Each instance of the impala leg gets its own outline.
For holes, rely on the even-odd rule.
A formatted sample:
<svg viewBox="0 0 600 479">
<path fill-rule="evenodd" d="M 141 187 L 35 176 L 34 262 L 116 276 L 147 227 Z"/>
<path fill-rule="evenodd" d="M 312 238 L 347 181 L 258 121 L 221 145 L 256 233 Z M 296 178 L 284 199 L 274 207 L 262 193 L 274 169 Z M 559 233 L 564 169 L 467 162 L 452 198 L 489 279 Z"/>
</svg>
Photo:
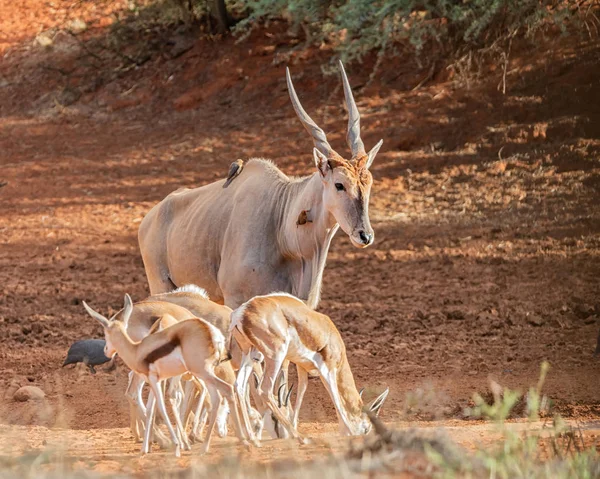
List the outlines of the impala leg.
<svg viewBox="0 0 600 479">
<path fill-rule="evenodd" d="M 242 417 L 247 435 L 250 440 L 255 441 L 257 440 L 251 425 L 246 404 L 247 404 L 246 399 L 249 379 L 252 372 L 253 362 L 250 354 L 243 353 L 239 370 L 235 382 L 235 389 L 238 400 L 241 406 Z"/>
<path fill-rule="evenodd" d="M 171 446 L 172 442 L 161 430 L 158 424 L 158 421 L 155 413 L 151 422 L 152 427 L 153 441 L 157 443 L 161 449 L 166 449 Z M 161 388 L 164 396 L 164 384 L 161 384 Z M 140 391 L 140 398 L 142 397 L 143 385 Z M 141 403 L 143 404 L 143 400 Z M 144 382 L 145 385 L 145 379 Z"/>
<path fill-rule="evenodd" d="M 298 387 L 297 387 L 293 418 L 293 424 L 296 429 L 297 427 L 299 418 L 299 414 L 300 410 L 303 400 L 304 395 L 306 391 L 308 383 L 308 372 L 297 364 Z"/>
<path fill-rule="evenodd" d="M 250 392 L 248 387 L 246 390 L 245 403 L 245 407 L 247 412 L 250 417 L 251 428 L 257 440 L 262 440 L 262 432 L 264 427 L 264 423 L 260 415 L 252 406 L 250 399 Z"/>
<path fill-rule="evenodd" d="M 155 408 L 155 399 L 154 395 L 152 391 L 150 391 L 146 408 L 146 424 L 143 444 L 142 447 L 142 455 L 150 453 L 151 445 L 151 436 L 153 427 Z"/>
<path fill-rule="evenodd" d="M 161 386 L 155 373 L 151 371 L 148 377 L 151 389 L 155 396 L 158 404 L 158 408 L 161 415 L 167 426 L 170 435 L 175 445 L 175 456 L 180 458 L 180 445 L 175 432 L 168 416 L 165 405 L 163 392 Z"/>
<path fill-rule="evenodd" d="M 205 421 L 206 411 L 205 407 L 207 404 L 206 398 L 207 396 L 207 388 L 201 382 L 196 379 L 196 386 L 200 392 L 198 402 L 196 406 L 192 428 L 190 433 L 190 437 L 194 442 L 201 441 L 202 432 L 204 425 Z M 201 422 L 203 427 L 200 429 Z"/>
<path fill-rule="evenodd" d="M 183 399 L 181 407 L 181 420 L 185 429 L 186 431 L 189 424 L 191 414 L 195 403 L 196 395 L 197 388 L 192 379 L 188 381 L 185 381 L 183 388 L 184 388 Z"/>
<path fill-rule="evenodd" d="M 168 391 L 169 397 L 169 401 L 172 409 L 177 431 L 177 434 L 179 441 L 183 446 L 185 450 L 191 450 L 190 444 L 187 438 L 186 432 L 181 421 L 180 413 L 180 409 L 182 401 L 183 389 L 181 385 L 181 377 L 170 378 Z"/>
<path fill-rule="evenodd" d="M 211 439 L 215 424 L 217 419 L 219 406 L 222 399 L 218 391 L 214 387 L 207 385 L 208 393 L 211 399 L 212 406 L 210 410 L 208 428 L 204 443 L 202 448 L 200 454 L 206 454 L 209 450 Z"/>
<path fill-rule="evenodd" d="M 239 411 L 243 406 L 244 403 L 237 403 L 234 388 L 232 385 L 227 383 L 216 376 L 207 378 L 206 383 L 209 390 L 215 388 L 225 400 L 229 402 L 231 411 L 230 412 L 232 416 L 234 430 L 236 435 L 242 443 L 247 444 L 246 438 L 247 438 L 241 423 Z M 253 442 L 257 447 L 259 446 L 258 442 L 254 438 Z M 213 408 L 216 406 L 213 403 Z"/>
<path fill-rule="evenodd" d="M 278 406 L 273 390 L 283 362 L 285 355 L 282 354 L 273 358 L 269 358 L 265 357 L 265 370 L 263 380 L 259 387 L 258 394 L 264 398 L 266 395 L 266 400 L 267 404 L 277 419 L 289 433 L 293 438 L 298 439 L 300 443 L 306 443 L 305 439 L 297 430 L 293 425 L 288 417 L 281 410 Z"/>
<path fill-rule="evenodd" d="M 132 371 L 129 373 L 129 383 L 126 392 L 126 396 L 130 403 L 130 412 L 135 418 L 135 427 L 141 439 L 142 433 L 145 438 L 145 425 L 147 422 L 147 408 L 144 404 L 143 395 L 143 388 L 145 384 L 145 379 L 140 375 Z M 169 446 L 171 442 L 154 423 L 153 419 L 150 423 L 152 426 L 155 438 L 161 448 L 165 448 Z M 133 436 L 136 437 L 135 431 Z M 133 426 L 134 421 L 131 421 Z"/>
<path fill-rule="evenodd" d="M 141 400 L 141 394 L 140 392 L 143 387 L 144 382 L 139 380 L 139 376 L 134 371 L 130 371 L 129 376 L 128 384 L 125 395 L 129 403 L 130 415 L 130 428 L 135 441 L 140 442 L 142 441 L 143 427 L 140 423 L 146 418 L 146 409 Z"/>
</svg>

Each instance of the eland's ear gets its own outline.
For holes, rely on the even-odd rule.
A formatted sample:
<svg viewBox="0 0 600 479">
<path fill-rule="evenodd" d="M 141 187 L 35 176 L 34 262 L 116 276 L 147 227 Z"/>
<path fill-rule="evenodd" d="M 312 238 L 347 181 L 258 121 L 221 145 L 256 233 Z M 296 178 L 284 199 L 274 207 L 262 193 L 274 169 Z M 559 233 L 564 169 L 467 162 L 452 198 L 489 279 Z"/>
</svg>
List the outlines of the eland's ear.
<svg viewBox="0 0 600 479">
<path fill-rule="evenodd" d="M 313 153 L 315 164 L 320 173 L 322 177 L 325 177 L 328 171 L 331 170 L 331 166 L 329 162 L 327 157 L 316 148 L 314 148 Z"/>
<path fill-rule="evenodd" d="M 109 325 L 109 320 L 105 317 L 91 308 L 85 301 L 82 301 L 84 307 L 89 315 L 96 320 L 106 329 Z"/>
<path fill-rule="evenodd" d="M 124 297 L 124 305 L 122 319 L 121 319 L 126 327 L 133 311 L 133 302 L 129 294 L 126 293 Z"/>
<path fill-rule="evenodd" d="M 378 416 L 381 409 L 389 393 L 389 386 L 385 391 L 371 402 L 367 407 L 368 410 L 372 412 L 377 416 Z"/>
<path fill-rule="evenodd" d="M 367 170 L 372 164 L 374 159 L 383 143 L 383 140 L 381 140 L 369 151 L 368 156 L 368 158 L 366 166 Z"/>
</svg>

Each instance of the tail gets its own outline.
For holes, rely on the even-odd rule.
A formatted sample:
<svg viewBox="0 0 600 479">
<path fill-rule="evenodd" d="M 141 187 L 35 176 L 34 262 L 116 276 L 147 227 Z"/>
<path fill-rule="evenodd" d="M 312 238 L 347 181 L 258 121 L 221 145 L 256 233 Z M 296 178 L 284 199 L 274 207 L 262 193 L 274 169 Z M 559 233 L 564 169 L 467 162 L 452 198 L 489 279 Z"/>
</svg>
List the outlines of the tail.
<svg viewBox="0 0 600 479">
<path fill-rule="evenodd" d="M 230 349 L 224 348 L 223 349 L 221 352 L 220 357 L 218 364 L 220 364 L 231 360 L 232 358 L 232 356 L 230 352 Z"/>
</svg>

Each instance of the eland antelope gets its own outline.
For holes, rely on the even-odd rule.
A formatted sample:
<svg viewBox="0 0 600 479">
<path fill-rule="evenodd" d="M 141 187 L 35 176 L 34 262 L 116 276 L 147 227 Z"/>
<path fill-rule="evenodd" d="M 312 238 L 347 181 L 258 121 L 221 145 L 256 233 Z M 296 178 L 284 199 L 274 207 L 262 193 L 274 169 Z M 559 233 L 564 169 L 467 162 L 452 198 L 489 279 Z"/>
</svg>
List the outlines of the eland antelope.
<svg viewBox="0 0 600 479">
<path fill-rule="evenodd" d="M 155 294 L 170 291 L 179 285 L 194 283 L 207 290 L 213 300 L 235 308 L 252 297 L 276 291 L 286 291 L 304 300 L 313 310 L 318 305 L 324 267 L 331 240 L 339 226 L 347 234 L 354 246 L 363 248 L 373 243 L 374 235 L 369 218 L 368 210 L 372 179 L 369 169 L 383 141 L 379 141 L 367 154 L 360 136 L 360 117 L 344 67 L 340 64 L 345 100 L 349 115 L 346 139 L 352 156 L 347 160 L 331 148 L 324 132 L 304 110 L 294 89 L 288 68 L 286 72 L 288 90 L 295 112 L 314 141 L 313 157 L 317 171 L 308 177 L 290 178 L 269 161 L 258 159 L 249 160 L 225 189 L 224 179 L 198 188 L 177 190 L 151 209 L 139 227 L 139 243 L 151 293 Z"/>
</svg>

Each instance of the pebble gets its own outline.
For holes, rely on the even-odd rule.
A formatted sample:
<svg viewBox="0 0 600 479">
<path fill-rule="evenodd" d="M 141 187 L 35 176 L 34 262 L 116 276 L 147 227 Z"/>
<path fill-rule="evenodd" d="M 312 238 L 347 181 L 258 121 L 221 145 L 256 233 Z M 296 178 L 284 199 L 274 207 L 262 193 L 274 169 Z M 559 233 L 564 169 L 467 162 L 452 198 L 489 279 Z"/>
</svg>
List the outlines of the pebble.
<svg viewBox="0 0 600 479">
<path fill-rule="evenodd" d="M 13 397 L 15 401 L 23 402 L 31 400 L 41 400 L 45 398 L 45 393 L 39 388 L 35 386 L 23 386 L 15 392 Z"/>
</svg>

